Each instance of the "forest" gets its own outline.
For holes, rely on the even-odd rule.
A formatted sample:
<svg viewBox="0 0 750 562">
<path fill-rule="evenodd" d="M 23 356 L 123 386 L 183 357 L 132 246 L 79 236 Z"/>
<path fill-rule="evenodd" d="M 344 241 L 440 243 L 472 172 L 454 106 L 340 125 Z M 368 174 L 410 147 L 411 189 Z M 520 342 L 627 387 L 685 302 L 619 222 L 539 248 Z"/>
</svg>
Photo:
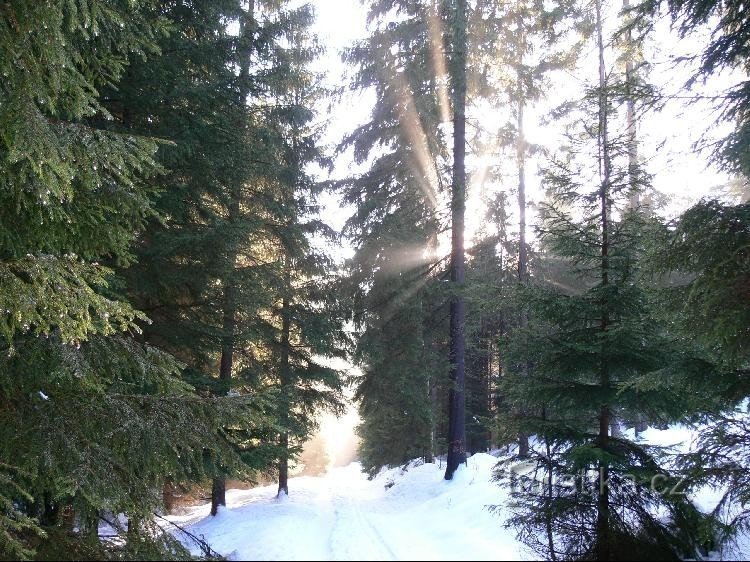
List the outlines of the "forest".
<svg viewBox="0 0 750 562">
<path fill-rule="evenodd" d="M 547 560 L 702 559 L 750 532 L 750 13 L 738 0 L 1 0 L 0 16 L 0 558 L 16 560 L 176 560 L 225 557 L 186 529 L 193 546 L 164 522 L 175 494 L 210 500 L 210 516 L 223 515 L 233 483 L 272 483 L 279 498 L 295 495 L 293 477 L 306 444 L 318 433 L 321 417 L 357 410 L 358 463 L 370 479 L 389 468 L 439 463 L 442 479 L 451 481 L 477 452 L 496 455 L 493 486 L 508 489 L 508 503 L 491 506 L 529 556 Z M 318 34 L 321 6 L 361 3 L 363 36 L 335 50 Z M 697 437 L 692 449 L 680 451 L 643 441 L 644 431 L 687 426 Z M 707 487 L 721 495 L 709 511 L 693 501 Z M 333 32 L 353 23 L 331 20 Z"/>
</svg>

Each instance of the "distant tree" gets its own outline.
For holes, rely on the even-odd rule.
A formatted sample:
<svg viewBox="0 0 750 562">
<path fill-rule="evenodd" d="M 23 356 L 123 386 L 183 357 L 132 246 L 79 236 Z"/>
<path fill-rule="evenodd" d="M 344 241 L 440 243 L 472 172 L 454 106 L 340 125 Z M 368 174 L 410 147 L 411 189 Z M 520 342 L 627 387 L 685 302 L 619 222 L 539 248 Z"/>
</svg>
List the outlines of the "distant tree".
<svg viewBox="0 0 750 562">
<path fill-rule="evenodd" d="M 309 29 L 314 19 L 310 5 L 300 8 L 295 22 L 289 24 L 287 33 L 288 47 L 279 53 L 287 75 L 275 93 L 280 109 L 276 112 L 284 142 L 276 203 L 284 208 L 284 217 L 276 227 L 277 263 L 276 302 L 272 310 L 277 318 L 274 355 L 277 360 L 270 372 L 277 373 L 279 396 L 278 422 L 281 429 L 279 463 L 279 494 L 289 495 L 288 480 L 289 460 L 298 456 L 302 446 L 317 426 L 317 415 L 323 408 L 340 414 L 342 407 L 342 373 L 325 364 L 326 360 L 345 358 L 349 342 L 344 332 L 342 307 L 336 303 L 332 259 L 312 246 L 311 237 L 318 236 L 330 242 L 335 236 L 320 219 L 316 201 L 322 185 L 307 171 L 312 163 L 327 165 L 328 161 L 320 146 L 320 131 L 315 122 L 316 115 L 314 109 L 326 93 L 319 85 L 320 78 L 308 68 L 321 52 Z"/>
<path fill-rule="evenodd" d="M 466 350 L 467 451 L 473 453 L 486 451 L 493 443 L 494 416 L 501 405 L 497 390 L 505 353 L 502 341 L 513 327 L 518 311 L 515 294 L 517 283 L 517 243 L 511 238 L 507 196 L 504 192 L 499 192 L 485 203 L 487 208 L 482 227 L 476 235 L 473 246 L 467 252 L 470 258 L 467 264 L 467 305 Z"/>
<path fill-rule="evenodd" d="M 354 325 L 360 332 L 353 357 L 363 370 L 355 391 L 362 422 L 358 430 L 361 439 L 360 456 L 366 469 L 375 470 L 386 464 L 400 464 L 419 456 L 431 459 L 438 447 L 446 383 L 446 295 L 437 281 L 447 268 L 436 252 L 445 212 L 440 198 L 447 178 L 447 149 L 441 125 L 446 116 L 445 75 L 442 27 L 446 20 L 446 3 L 423 0 L 371 2 L 369 18 L 373 23 L 371 34 L 346 52 L 344 61 L 355 68 L 353 89 L 373 88 L 377 99 L 369 120 L 345 139 L 339 150 L 352 150 L 355 161 L 368 167 L 365 172 L 340 182 L 344 202 L 355 208 L 343 231 L 356 250 L 348 264 L 342 292 L 350 303 Z"/>
<path fill-rule="evenodd" d="M 518 284 L 525 285 L 530 279 L 527 216 L 527 176 L 528 160 L 542 148 L 531 145 L 527 138 L 527 113 L 545 97 L 551 86 L 550 76 L 556 71 L 572 69 L 578 58 L 582 38 L 588 33 L 585 14 L 574 0 L 551 5 L 535 0 L 507 3 L 479 1 L 472 20 L 476 46 L 474 57 L 475 63 L 483 66 L 481 87 L 484 99 L 509 117 L 499 131 L 484 131 L 486 149 L 499 160 L 508 156 L 504 153 L 509 149 L 515 161 L 515 182 L 497 178 L 509 192 L 512 185 L 517 195 L 518 238 L 516 267 Z M 517 324 L 522 328 L 528 321 L 528 311 L 518 310 L 513 318 L 506 318 L 509 326 Z M 528 435 L 523 433 L 518 436 L 519 456 L 528 456 Z M 517 413 L 523 416 L 523 408 Z M 523 365 L 527 371 L 530 365 Z"/>
<path fill-rule="evenodd" d="M 453 170 L 451 196 L 451 231 L 452 235 L 451 254 L 451 279 L 453 290 L 450 312 L 450 344 L 451 384 L 449 391 L 448 435 L 447 442 L 448 448 L 445 479 L 450 481 L 459 465 L 466 461 L 465 396 L 465 341 L 466 307 L 463 293 L 465 278 L 465 250 L 466 160 L 467 146 L 466 140 L 467 36 L 467 0 L 455 0 L 452 34 L 451 80 L 453 93 Z"/>
<path fill-rule="evenodd" d="M 646 235 L 647 217 L 636 211 L 628 211 L 631 187 L 627 143 L 620 143 L 614 127 L 612 96 L 606 68 L 601 1 L 595 4 L 598 80 L 589 97 L 595 122 L 571 143 L 566 159 L 552 166 L 545 180 L 552 196 L 543 210 L 540 234 L 543 248 L 562 259 L 581 279 L 578 290 L 562 291 L 558 288 L 530 287 L 526 300 L 532 305 L 532 324 L 514 338 L 513 349 L 519 359 L 531 360 L 534 368 L 529 376 L 515 374 L 506 378 L 503 391 L 511 402 L 528 400 L 537 414 L 535 419 L 507 420 L 508 431 L 515 431 L 520 422 L 536 437 L 538 445 L 529 449 L 539 473 L 521 479 L 523 485 L 514 492 L 520 509 L 510 518 L 521 539 L 549 558 L 616 560 L 632 551 L 674 558 L 692 551 L 698 541 L 699 512 L 684 497 L 654 486 L 655 482 L 676 484 L 679 479 L 662 465 L 657 451 L 621 436 L 611 435 L 612 412 L 646 412 L 672 418 L 682 415 L 684 403 L 679 392 L 652 391 L 644 382 L 668 378 L 663 371 L 679 360 L 679 346 L 655 319 L 652 297 L 640 273 L 643 260 L 642 237 Z"/>
</svg>

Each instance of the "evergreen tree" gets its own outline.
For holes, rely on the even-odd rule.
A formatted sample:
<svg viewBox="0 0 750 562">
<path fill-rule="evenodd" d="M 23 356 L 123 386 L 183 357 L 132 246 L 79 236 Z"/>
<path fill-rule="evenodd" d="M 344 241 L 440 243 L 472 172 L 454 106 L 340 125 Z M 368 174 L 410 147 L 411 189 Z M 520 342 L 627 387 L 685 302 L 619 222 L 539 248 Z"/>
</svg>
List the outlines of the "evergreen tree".
<svg viewBox="0 0 750 562">
<path fill-rule="evenodd" d="M 731 205 L 706 199 L 681 216 L 674 230 L 665 229 L 657 239 L 651 259 L 656 270 L 672 282 L 664 284 L 662 303 L 666 320 L 671 322 L 686 342 L 682 361 L 677 369 L 670 370 L 669 384 L 685 388 L 693 399 L 689 413 L 703 423 L 693 451 L 679 457 L 681 468 L 685 471 L 692 489 L 709 485 L 727 490 L 713 512 L 724 525 L 717 539 L 722 540 L 748 528 L 750 513 L 745 507 L 750 489 L 746 468 L 750 452 L 747 429 L 747 409 L 744 402 L 750 394 L 748 339 L 747 330 L 749 309 L 746 290 L 748 275 L 748 247 L 750 231 L 750 208 L 747 204 Z"/>
<path fill-rule="evenodd" d="M 528 161 L 543 148 L 529 143 L 526 135 L 527 113 L 545 97 L 550 87 L 550 75 L 556 71 L 573 68 L 581 46 L 578 36 L 585 33 L 585 15 L 576 2 L 559 2 L 553 6 L 533 0 L 511 3 L 479 2 L 474 20 L 480 31 L 476 32 L 479 38 L 475 57 L 478 63 L 485 66 L 485 96 L 497 110 L 507 112 L 508 120 L 499 131 L 489 132 L 489 146 L 485 149 L 491 154 L 499 151 L 497 158 L 507 157 L 504 152 L 509 149 L 515 160 L 515 181 L 513 185 L 517 195 L 518 244 L 517 249 L 517 282 L 524 286 L 532 276 L 529 267 L 529 245 L 527 241 L 527 173 Z M 528 311 L 518 310 L 513 319 L 507 318 L 508 324 L 518 324 L 522 329 L 528 321 Z M 520 456 L 525 457 L 528 453 L 528 436 L 521 433 L 518 437 Z M 506 182 L 509 191 L 512 182 Z M 528 370 L 526 363 L 522 368 Z"/>
<path fill-rule="evenodd" d="M 746 77 L 749 69 L 746 48 L 750 34 L 750 24 L 746 16 L 746 8 L 743 2 L 736 0 L 721 1 L 717 0 L 646 0 L 637 4 L 631 9 L 634 16 L 626 29 L 632 29 L 646 22 L 645 28 L 662 9 L 666 10 L 680 34 L 685 38 L 701 28 L 712 27 L 711 38 L 700 56 L 700 66 L 698 74 L 690 79 L 687 85 L 691 86 L 701 77 L 708 77 L 723 70 L 734 70 Z M 728 171 L 746 176 L 750 174 L 750 158 L 748 138 L 750 134 L 750 80 L 744 79 L 727 90 L 721 101 L 722 118 L 736 123 L 735 129 L 721 142 L 717 144 L 716 159 Z"/>
<path fill-rule="evenodd" d="M 238 448 L 249 469 L 264 470 L 276 462 L 285 467 L 289 448 L 275 436 L 292 426 L 295 438 L 303 439 L 312 427 L 316 405 L 324 403 L 337 407 L 338 374 L 320 365 L 317 356 L 336 355 L 337 321 L 329 307 L 322 308 L 327 259 L 311 252 L 307 238 L 318 230 L 313 202 L 317 187 L 304 171 L 308 163 L 322 158 L 316 143 L 317 132 L 309 129 L 317 94 L 307 67 L 317 55 L 317 49 L 303 44 L 313 15 L 308 5 L 291 11 L 280 2 L 206 2 L 196 9 L 179 4 L 166 9 L 179 31 L 164 39 L 164 57 L 135 67 L 123 89 L 128 108 L 128 127 L 173 141 L 159 153 L 167 171 L 163 178 L 164 193 L 159 202 L 164 218 L 152 225 L 139 248 L 143 264 L 131 274 L 137 297 L 155 320 L 146 330 L 146 339 L 166 348 L 187 362 L 186 378 L 219 396 L 236 394 L 257 396 L 269 416 L 263 425 L 238 424 L 224 429 L 224 438 Z M 231 469 L 207 458 L 210 470 L 215 473 L 212 496 L 214 513 L 224 502 L 224 476 Z M 240 33 L 232 34 L 226 22 L 236 22 Z M 232 475 L 248 475 L 246 470 Z"/>
<path fill-rule="evenodd" d="M 447 328 L 437 280 L 446 266 L 435 254 L 442 220 L 441 186 L 445 184 L 447 153 L 441 127 L 441 102 L 445 76 L 440 74 L 443 38 L 439 31 L 447 18 L 444 4 L 417 0 L 371 3 L 369 19 L 376 23 L 370 36 L 346 52 L 345 61 L 357 68 L 354 89 L 373 88 L 377 98 L 369 121 L 346 138 L 340 150 L 352 149 L 356 162 L 369 165 L 365 173 L 341 182 L 344 201 L 356 209 L 344 232 L 355 245 L 355 255 L 347 265 L 346 292 L 351 302 L 354 324 L 360 331 L 354 358 L 363 370 L 356 392 L 362 423 L 358 430 L 362 439 L 360 454 L 365 468 L 373 471 L 386 464 L 400 464 L 422 455 L 430 460 L 436 449 L 441 423 L 439 406 L 445 385 L 445 362 L 438 353 L 444 350 Z"/>
<path fill-rule="evenodd" d="M 656 242 L 652 260 L 654 267 L 668 282 L 664 294 L 668 320 L 674 323 L 688 344 L 681 370 L 671 371 L 672 383 L 691 389 L 696 398 L 692 412 L 701 412 L 706 423 L 693 453 L 682 458 L 682 466 L 687 472 L 693 485 L 726 485 L 728 492 L 715 510 L 726 525 L 725 534 L 748 528 L 748 511 L 740 508 L 747 501 L 748 485 L 742 466 L 746 466 L 748 449 L 745 415 L 737 413 L 737 406 L 748 396 L 747 383 L 746 301 L 743 288 L 747 272 L 746 242 L 747 222 L 747 204 L 729 205 L 706 199 L 687 211 L 680 219 L 673 231 L 666 230 Z M 743 3 L 734 1 L 720 2 L 712 0 L 677 0 L 667 2 L 649 1 L 634 6 L 631 27 L 640 24 L 664 8 L 683 37 L 710 26 L 711 38 L 701 54 L 699 72 L 687 85 L 727 69 L 746 77 L 749 67 L 745 51 L 750 30 Z M 717 147 L 716 160 L 724 169 L 737 176 L 741 186 L 750 171 L 747 138 L 750 130 L 748 80 L 744 79 L 729 89 L 721 101 L 722 118 L 735 123 L 735 128 Z"/>
<path fill-rule="evenodd" d="M 465 332 L 466 314 L 464 297 L 461 293 L 465 279 L 465 258 L 464 251 L 466 191 L 466 114 L 467 60 L 467 1 L 456 0 L 453 15 L 453 51 L 451 61 L 451 77 L 453 89 L 453 167 L 451 209 L 452 216 L 451 229 L 452 236 L 451 253 L 451 280 L 454 292 L 451 302 L 450 319 L 450 341 L 451 385 L 449 389 L 448 444 L 445 479 L 450 480 L 458 467 L 466 458 L 465 401 Z"/>
<path fill-rule="evenodd" d="M 497 391 L 505 350 L 501 343 L 511 329 L 518 314 L 514 293 L 517 282 L 517 243 L 509 237 L 510 226 L 507 197 L 504 192 L 498 192 L 494 199 L 488 200 L 484 226 L 477 235 L 472 248 L 467 252 L 470 257 L 467 266 L 467 325 L 466 332 L 467 354 L 466 384 L 467 404 L 467 451 L 473 453 L 486 451 L 493 443 L 492 429 L 494 425 L 494 417 L 500 404 Z"/>
<path fill-rule="evenodd" d="M 529 290 L 533 322 L 513 340 L 518 360 L 532 360 L 533 376 L 508 376 L 503 390 L 512 402 L 529 400 L 538 414 L 534 419 L 522 419 L 521 424 L 539 439 L 530 452 L 543 476 L 538 487 L 531 478 L 515 494 L 519 509 L 511 519 L 521 539 L 550 558 L 591 558 L 606 560 L 637 553 L 672 558 L 691 552 L 696 540 L 695 527 L 701 517 L 692 505 L 673 489 L 677 479 L 662 466 L 657 451 L 610 432 L 612 412 L 646 412 L 668 418 L 683 414 L 678 393 L 652 392 L 643 382 L 666 376 L 659 372 L 679 359 L 678 347 L 660 324 L 654 321 L 653 304 L 639 274 L 644 219 L 637 212 L 624 210 L 630 202 L 627 143 L 619 143 L 613 128 L 613 107 L 607 78 L 601 2 L 595 4 L 599 77 L 592 95 L 596 120 L 592 139 L 582 138 L 570 152 L 568 159 L 552 167 L 546 179 L 552 202 L 543 209 L 542 243 L 552 253 L 566 260 L 569 267 L 581 277 L 582 289 L 572 294 L 540 287 Z M 594 151 L 588 162 L 583 147 L 593 141 Z M 511 416 L 506 422 L 510 432 L 519 428 Z"/>
<path fill-rule="evenodd" d="M 237 458 L 216 439 L 221 425 L 239 423 L 235 408 L 202 400 L 179 378 L 179 364 L 166 353 L 133 340 L 146 316 L 129 306 L 113 267 L 123 268 L 133 263 L 132 240 L 155 214 L 156 143 L 143 136 L 120 132 L 106 92 L 115 91 L 132 57 L 154 56 L 167 23 L 153 2 L 124 3 L 107 1 L 48 3 L 8 2 L 3 9 L 0 65 L 3 76 L 1 108 L 0 180 L 3 186 L 2 254 L 3 352 L 0 398 L 3 421 L 1 454 L 3 508 L 0 514 L 0 552 L 7 557 L 29 557 L 35 547 L 38 556 L 50 558 L 185 557 L 184 549 L 149 522 L 159 502 L 157 491 L 168 475 L 192 481 L 204 478 L 203 456 L 207 450 L 231 465 Z M 129 518 L 127 539 L 121 543 L 99 543 L 97 532 L 99 518 L 106 512 L 123 513 Z"/>
<path fill-rule="evenodd" d="M 277 300 L 272 311 L 278 320 L 275 353 L 277 357 L 276 370 L 279 393 L 278 422 L 280 427 L 279 494 L 289 495 L 288 480 L 289 460 L 300 453 L 302 445 L 316 427 L 316 415 L 322 409 L 340 413 L 342 405 L 342 377 L 340 372 L 326 365 L 327 360 L 344 359 L 348 341 L 343 331 L 341 310 L 332 297 L 335 293 L 331 259 L 312 246 L 312 237 L 317 236 L 329 242 L 333 240 L 332 232 L 320 219 L 316 202 L 321 186 L 308 171 L 310 164 L 327 165 L 328 160 L 320 148 L 320 131 L 315 122 L 315 107 L 325 93 L 319 85 L 320 78 L 308 68 L 321 51 L 308 29 L 312 22 L 312 8 L 308 5 L 300 8 L 286 34 L 289 46 L 279 53 L 281 65 L 288 74 L 275 93 L 279 109 L 275 113 L 280 122 L 280 134 L 285 140 L 284 150 L 281 154 L 277 204 L 284 207 L 283 221 L 276 227 L 277 259 Z"/>
<path fill-rule="evenodd" d="M 278 451 L 274 443 L 273 402 L 267 387 L 257 384 L 267 355 L 262 345 L 272 339 L 273 331 L 259 313 L 273 305 L 274 256 L 265 250 L 281 214 L 270 186 L 278 178 L 273 166 L 284 144 L 277 130 L 277 120 L 264 105 L 274 86 L 273 68 L 277 68 L 276 45 L 287 24 L 275 16 L 275 3 L 261 4 L 224 0 L 194 7 L 179 3 L 162 7 L 176 30 L 163 39 L 162 56 L 152 61 L 134 61 L 118 93 L 112 95 L 112 104 L 119 112 L 123 129 L 168 140 L 158 154 L 166 172 L 159 178 L 162 194 L 157 203 L 162 219 L 152 222 L 137 247 L 141 265 L 126 271 L 135 300 L 154 320 L 145 330 L 145 340 L 172 353 L 186 363 L 185 379 L 218 397 L 241 394 L 255 396 L 268 415 L 263 424 L 237 423 L 223 428 L 219 439 L 233 445 L 246 463 L 245 471 L 206 454 L 206 468 L 214 477 L 212 496 L 213 512 L 225 503 L 224 477 L 231 469 L 235 476 L 249 476 L 247 469 L 268 469 Z M 240 31 L 232 34 L 227 23 L 234 22 Z M 250 74 L 251 56 L 259 60 Z"/>
</svg>

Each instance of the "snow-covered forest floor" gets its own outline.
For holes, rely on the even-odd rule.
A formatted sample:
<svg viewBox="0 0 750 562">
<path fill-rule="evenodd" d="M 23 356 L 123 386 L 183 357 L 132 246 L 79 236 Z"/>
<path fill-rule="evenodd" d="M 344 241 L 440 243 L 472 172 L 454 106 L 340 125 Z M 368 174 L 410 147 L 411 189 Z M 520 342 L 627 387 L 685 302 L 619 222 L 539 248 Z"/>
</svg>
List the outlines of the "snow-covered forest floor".
<svg viewBox="0 0 750 562">
<path fill-rule="evenodd" d="M 486 506 L 506 503 L 508 494 L 491 480 L 492 468 L 498 460 L 489 454 L 473 455 L 451 482 L 443 480 L 443 471 L 437 463 L 386 470 L 370 481 L 356 462 L 344 468 L 334 468 L 323 477 L 299 477 L 290 480 L 290 496 L 281 500 L 275 499 L 276 486 L 261 487 L 245 491 L 230 491 L 227 496 L 228 507 L 215 518 L 210 518 L 208 505 L 193 508 L 188 514 L 169 518 L 180 525 L 187 524 L 190 532 L 203 537 L 217 552 L 237 560 L 491 560 L 516 560 L 524 558 L 521 545 L 517 543 L 512 532 L 503 528 L 503 517 L 491 513 Z"/>
<path fill-rule="evenodd" d="M 276 485 L 227 492 L 228 506 L 214 518 L 210 517 L 208 505 L 194 507 L 169 519 L 207 541 L 215 551 L 233 560 L 531 560 L 537 557 L 516 540 L 514 531 L 504 526 L 509 500 L 508 491 L 491 478 L 499 458 L 489 454 L 473 455 L 450 483 L 443 480 L 444 468 L 439 464 L 412 464 L 406 467 L 384 470 L 370 481 L 357 462 L 343 468 L 334 468 L 322 477 L 298 477 L 290 480 L 290 498 L 276 499 Z M 691 442 L 694 433 L 687 428 L 678 427 L 663 431 L 650 428 L 642 437 L 652 444 L 683 448 Z M 737 545 L 712 554 L 711 559 L 750 559 L 750 538 L 743 536 Z M 718 491 L 704 490 L 694 497 L 702 509 L 711 509 L 719 497 Z M 176 535 L 198 555 L 201 551 L 177 530 Z M 500 508 L 493 511 L 488 508 L 494 505 Z"/>
</svg>

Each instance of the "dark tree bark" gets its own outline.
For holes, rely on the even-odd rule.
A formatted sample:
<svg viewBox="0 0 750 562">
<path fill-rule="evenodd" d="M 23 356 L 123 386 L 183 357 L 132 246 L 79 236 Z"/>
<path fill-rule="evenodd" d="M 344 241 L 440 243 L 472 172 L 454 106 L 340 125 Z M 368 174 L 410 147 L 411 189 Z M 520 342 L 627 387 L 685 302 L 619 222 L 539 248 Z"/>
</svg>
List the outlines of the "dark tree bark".
<svg viewBox="0 0 750 562">
<path fill-rule="evenodd" d="M 524 284 L 528 279 L 528 250 L 526 240 L 527 229 L 526 216 L 526 148 L 524 115 L 525 111 L 525 103 L 523 87 L 522 65 L 525 46 L 525 38 L 523 34 L 523 18 L 519 14 L 518 23 L 518 30 L 521 35 L 519 39 L 520 43 L 517 77 L 518 94 L 517 119 L 517 153 L 518 187 L 519 231 L 519 248 L 518 275 L 519 283 Z M 519 458 L 529 458 L 529 436 L 522 432 L 518 437 L 519 441 Z M 521 319 L 521 329 L 525 328 L 528 322 L 527 312 L 522 310 Z M 529 376 L 530 368 L 527 362 L 523 368 L 524 375 Z M 520 412 L 522 416 L 526 412 Z"/>
<path fill-rule="evenodd" d="M 287 291 L 282 300 L 282 324 L 281 343 L 280 378 L 282 398 L 280 422 L 282 427 L 287 427 L 290 419 L 289 410 L 291 406 L 290 395 L 292 382 L 289 371 L 290 361 L 289 351 L 290 347 L 290 332 L 291 328 L 290 313 L 290 300 Z M 278 491 L 277 495 L 289 495 L 288 482 L 289 448 L 289 433 L 287 429 L 280 436 L 281 456 L 279 466 Z M 284 278 L 285 288 L 288 292 L 291 282 L 291 260 L 287 257 L 285 265 Z"/>
<path fill-rule="evenodd" d="M 552 456 L 552 451 L 549 440 L 545 439 L 546 453 L 545 459 L 547 472 L 546 489 L 547 499 L 551 505 L 554 498 L 553 469 Z M 557 557 L 554 540 L 553 514 L 549 509 L 545 511 L 545 524 L 549 554 L 550 558 L 553 562 L 557 562 Z M 542 419 L 547 420 L 546 408 L 542 412 Z"/>
<path fill-rule="evenodd" d="M 219 377 L 221 383 L 219 387 L 224 395 L 228 393 L 231 387 L 234 353 L 234 336 L 236 329 L 236 290 L 232 278 L 231 271 L 224 285 L 222 335 L 222 346 Z M 219 506 L 226 506 L 226 484 L 224 478 L 215 478 L 212 485 L 212 500 L 211 515 L 217 515 Z M 239 213 L 239 204 L 234 202 L 230 211 L 230 222 L 236 221 Z M 237 258 L 236 250 L 230 250 L 231 254 L 228 258 L 233 271 Z"/>
<path fill-rule="evenodd" d="M 465 300 L 461 294 L 465 277 L 465 264 L 464 241 L 466 173 L 465 167 L 466 145 L 466 59 L 467 37 L 467 0 L 456 0 L 455 8 L 454 35 L 455 40 L 453 62 L 454 114 L 454 157 L 452 207 L 452 246 L 451 279 L 455 294 L 451 302 L 450 313 L 450 355 L 452 384 L 449 393 L 449 423 L 448 450 L 445 479 L 451 480 L 458 466 L 466 461 L 465 399 Z"/>
<path fill-rule="evenodd" d="M 602 332 L 608 332 L 610 322 L 608 298 L 606 289 L 609 284 L 609 239 L 611 163 L 608 130 L 608 115 L 604 50 L 601 7 L 601 0 L 596 0 L 596 19 L 599 65 L 599 155 L 601 179 L 600 195 L 601 215 L 601 269 L 603 292 L 601 323 Z M 609 467 L 605 460 L 599 465 L 599 484 L 597 489 L 596 560 L 610 560 L 612 553 L 610 535 Z M 605 402 L 600 408 L 599 421 L 598 446 L 605 449 L 608 445 L 611 420 L 610 406 Z M 600 385 L 606 396 L 610 384 L 610 372 L 605 350 L 603 350 L 600 378 Z M 606 347 L 606 336 L 602 343 Z"/>
<path fill-rule="evenodd" d="M 237 298 L 237 291 L 234 279 L 234 273 L 239 255 L 237 240 L 232 240 L 229 245 L 229 249 L 227 257 L 228 273 L 223 286 L 223 315 L 220 369 L 219 378 L 221 382 L 219 386 L 226 395 L 230 388 L 233 368 L 236 326 Z M 249 92 L 250 57 L 252 48 L 252 41 L 254 14 L 254 0 L 249 0 L 247 9 L 240 23 L 240 37 L 242 53 L 240 59 L 239 90 L 239 101 L 243 110 L 241 114 L 242 122 L 238 125 L 243 128 L 247 126 L 245 109 Z M 226 506 L 226 482 L 224 478 L 215 478 L 212 484 L 211 504 L 211 515 L 217 515 L 219 506 Z M 232 199 L 229 211 L 229 224 L 236 224 L 240 219 L 241 212 L 242 184 L 233 187 Z"/>
<path fill-rule="evenodd" d="M 638 149 L 637 127 L 635 111 L 635 75 L 633 58 L 632 53 L 632 33 L 629 28 L 626 36 L 627 48 L 628 50 L 626 58 L 625 75 L 626 105 L 626 117 L 628 152 L 629 165 L 628 170 L 630 187 L 629 206 L 633 209 L 637 209 L 640 204 L 639 186 Z M 623 9 L 626 11 L 630 9 L 630 0 L 623 0 Z"/>
<path fill-rule="evenodd" d="M 435 456 L 437 455 L 436 446 L 438 438 L 437 427 L 438 397 L 437 377 L 430 371 L 427 375 L 426 386 L 429 408 L 429 431 L 430 431 L 428 448 L 425 452 L 425 463 L 432 464 L 435 460 Z M 422 345 L 425 350 L 429 346 L 428 323 L 424 322 L 422 328 Z M 420 303 L 420 317 L 423 317 L 422 310 L 424 306 L 423 300 Z"/>
</svg>

